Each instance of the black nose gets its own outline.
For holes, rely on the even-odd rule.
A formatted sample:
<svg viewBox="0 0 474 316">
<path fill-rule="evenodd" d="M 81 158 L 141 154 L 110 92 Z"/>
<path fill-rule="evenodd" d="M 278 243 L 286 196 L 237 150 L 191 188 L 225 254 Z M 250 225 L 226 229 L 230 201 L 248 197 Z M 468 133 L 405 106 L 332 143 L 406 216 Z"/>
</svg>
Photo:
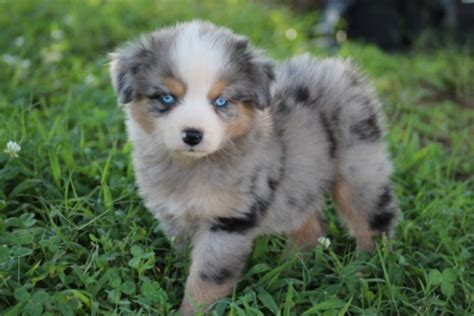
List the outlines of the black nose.
<svg viewBox="0 0 474 316">
<path fill-rule="evenodd" d="M 188 129 L 183 130 L 181 135 L 184 142 L 185 143 L 191 146 L 194 146 L 200 143 L 203 137 L 203 132 L 197 129 L 192 128 L 188 128 Z"/>
</svg>

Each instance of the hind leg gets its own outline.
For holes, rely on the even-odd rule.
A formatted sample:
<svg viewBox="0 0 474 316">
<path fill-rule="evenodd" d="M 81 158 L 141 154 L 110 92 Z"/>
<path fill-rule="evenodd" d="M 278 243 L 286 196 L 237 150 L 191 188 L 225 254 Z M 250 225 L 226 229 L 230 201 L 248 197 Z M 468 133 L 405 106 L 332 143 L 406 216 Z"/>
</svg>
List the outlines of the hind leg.
<svg viewBox="0 0 474 316">
<path fill-rule="evenodd" d="M 310 250 L 316 246 L 320 237 L 324 235 L 325 229 L 325 221 L 321 214 L 317 212 L 311 212 L 307 217 L 303 224 L 296 230 L 292 231 L 288 234 L 288 240 L 289 246 L 296 246 L 297 249 L 306 250 Z"/>
<path fill-rule="evenodd" d="M 373 237 L 384 234 L 390 236 L 399 211 L 395 199 L 390 179 L 391 171 L 391 164 L 385 151 L 383 143 L 379 141 L 363 142 L 353 145 L 342 151 L 339 157 L 337 179 L 333 188 L 333 195 L 339 215 L 351 234 L 356 240 L 358 250 L 372 250 L 376 247 Z"/>
</svg>

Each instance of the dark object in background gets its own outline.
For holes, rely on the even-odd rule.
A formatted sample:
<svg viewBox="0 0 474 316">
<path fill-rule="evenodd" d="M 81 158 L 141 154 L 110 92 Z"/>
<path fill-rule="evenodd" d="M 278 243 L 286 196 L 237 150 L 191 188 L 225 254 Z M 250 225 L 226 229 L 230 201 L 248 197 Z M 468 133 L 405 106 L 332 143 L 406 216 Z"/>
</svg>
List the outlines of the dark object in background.
<svg viewBox="0 0 474 316">
<path fill-rule="evenodd" d="M 463 1 L 457 1 L 456 13 L 457 18 L 456 29 L 457 39 L 462 43 L 467 44 L 474 48 L 474 0 L 465 0 Z"/>
<path fill-rule="evenodd" d="M 436 38 L 440 40 L 447 38 L 453 39 L 462 44 L 474 44 L 474 0 L 386 0 L 382 1 L 368 0 L 326 0 L 324 6 L 324 13 L 322 22 L 315 27 L 316 34 L 322 35 L 318 42 L 325 46 L 334 47 L 346 37 L 359 39 L 376 44 L 384 50 L 391 51 L 409 48 L 423 31 L 429 29 L 436 31 Z M 347 34 L 342 31 L 336 32 L 336 28 L 342 19 L 346 22 L 346 29 Z"/>
</svg>

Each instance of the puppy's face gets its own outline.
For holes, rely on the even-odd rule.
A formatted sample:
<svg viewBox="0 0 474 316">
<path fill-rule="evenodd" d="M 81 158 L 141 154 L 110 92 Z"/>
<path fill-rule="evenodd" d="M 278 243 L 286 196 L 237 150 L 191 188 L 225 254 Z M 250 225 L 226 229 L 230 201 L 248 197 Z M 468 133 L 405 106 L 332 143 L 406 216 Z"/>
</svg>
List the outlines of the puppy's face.
<svg viewBox="0 0 474 316">
<path fill-rule="evenodd" d="M 256 110 L 265 108 L 270 101 L 270 83 L 273 78 L 272 65 L 249 47 L 246 39 L 236 35 L 230 31 L 204 22 L 191 22 L 156 31 L 138 42 L 132 43 L 112 54 L 112 59 L 110 69 L 113 85 L 118 94 L 120 103 L 124 104 L 134 128 L 139 128 L 159 144 L 171 152 L 195 157 L 202 157 L 218 151 L 231 141 L 246 134 L 251 128 Z"/>
</svg>

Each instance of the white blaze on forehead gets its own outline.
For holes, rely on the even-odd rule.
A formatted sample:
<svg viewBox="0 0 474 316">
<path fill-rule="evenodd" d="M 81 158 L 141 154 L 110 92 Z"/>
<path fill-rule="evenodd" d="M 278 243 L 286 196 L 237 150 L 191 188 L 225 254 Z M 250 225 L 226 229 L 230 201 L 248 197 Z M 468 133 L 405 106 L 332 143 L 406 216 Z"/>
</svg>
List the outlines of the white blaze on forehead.
<svg viewBox="0 0 474 316">
<path fill-rule="evenodd" d="M 229 60 L 226 50 L 225 39 L 226 34 L 220 33 L 212 29 L 211 25 L 200 22 L 195 22 L 178 26 L 178 31 L 169 54 L 173 70 L 186 87 L 184 96 L 179 100 L 179 104 L 163 118 L 157 126 L 158 133 L 168 148 L 175 151 L 189 150 L 189 146 L 182 141 L 182 131 L 187 128 L 195 128 L 203 131 L 203 140 L 194 148 L 196 152 L 208 154 L 218 150 L 225 140 L 225 127 L 208 98 L 209 92 L 219 79 Z"/>
<path fill-rule="evenodd" d="M 220 70 L 226 63 L 228 58 L 226 58 L 223 44 L 216 37 L 215 33 L 211 32 L 203 34 L 203 30 L 206 26 L 196 22 L 185 25 L 180 31 L 173 46 L 171 54 L 173 61 L 173 66 L 187 86 L 187 95 L 198 95 L 207 94 L 211 86 L 219 79 L 218 76 Z"/>
</svg>

